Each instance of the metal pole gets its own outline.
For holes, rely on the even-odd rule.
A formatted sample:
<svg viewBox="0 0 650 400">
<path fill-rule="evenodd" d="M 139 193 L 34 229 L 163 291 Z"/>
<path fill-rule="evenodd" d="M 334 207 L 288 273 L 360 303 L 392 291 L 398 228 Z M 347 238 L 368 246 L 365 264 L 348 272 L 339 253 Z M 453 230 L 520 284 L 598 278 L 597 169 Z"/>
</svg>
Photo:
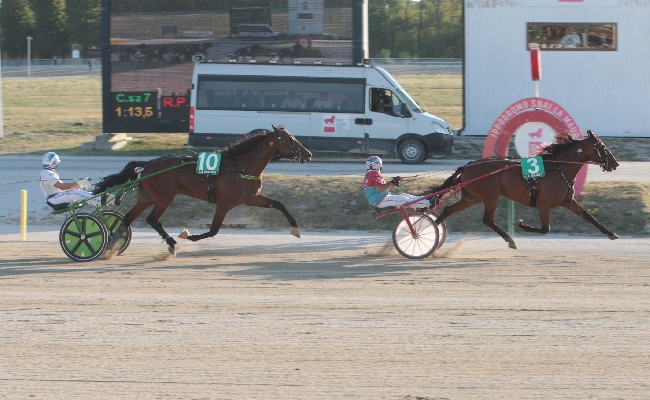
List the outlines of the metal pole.
<svg viewBox="0 0 650 400">
<path fill-rule="evenodd" d="M 21 239 L 22 241 L 26 241 L 27 226 L 27 191 L 25 190 L 21 190 Z"/>
<path fill-rule="evenodd" d="M 31 40 L 34 39 L 30 36 L 29 36 L 25 39 L 27 39 L 27 70 L 28 78 L 31 78 Z"/>
</svg>

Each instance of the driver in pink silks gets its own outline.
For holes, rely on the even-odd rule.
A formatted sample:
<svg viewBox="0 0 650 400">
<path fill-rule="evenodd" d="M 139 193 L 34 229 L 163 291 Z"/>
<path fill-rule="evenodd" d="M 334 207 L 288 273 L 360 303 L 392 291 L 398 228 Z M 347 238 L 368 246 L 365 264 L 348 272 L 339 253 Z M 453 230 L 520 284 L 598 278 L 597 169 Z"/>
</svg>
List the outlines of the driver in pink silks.
<svg viewBox="0 0 650 400">
<path fill-rule="evenodd" d="M 91 198 L 94 195 L 84 190 L 90 186 L 88 178 L 81 179 L 74 183 L 64 183 L 60 180 L 59 176 L 55 171 L 60 161 L 59 156 L 53 152 L 47 152 L 42 159 L 42 164 L 44 168 L 40 174 L 40 187 L 48 203 L 52 205 L 71 203 Z M 98 205 L 103 204 L 99 196 L 89 200 L 89 204 Z"/>
<path fill-rule="evenodd" d="M 377 156 L 370 156 L 366 162 L 367 172 L 364 178 L 364 191 L 367 199 L 370 205 L 378 208 L 395 207 L 399 207 L 405 203 L 417 200 L 420 197 L 408 194 L 391 195 L 390 190 L 401 183 L 401 177 L 398 176 L 393 178 L 387 184 L 381 173 L 383 165 L 382 160 Z M 423 199 L 409 206 L 409 208 L 421 209 L 430 207 L 430 203 L 428 199 Z"/>
</svg>

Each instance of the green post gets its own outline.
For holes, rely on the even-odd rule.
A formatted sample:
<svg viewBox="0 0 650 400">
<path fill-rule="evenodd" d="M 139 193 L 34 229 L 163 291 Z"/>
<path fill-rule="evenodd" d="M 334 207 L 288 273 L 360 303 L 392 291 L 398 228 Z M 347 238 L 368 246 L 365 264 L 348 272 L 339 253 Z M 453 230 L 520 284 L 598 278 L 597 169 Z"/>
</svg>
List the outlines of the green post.
<svg viewBox="0 0 650 400">
<path fill-rule="evenodd" d="M 514 239 L 515 234 L 515 230 L 514 221 L 515 216 L 514 201 L 510 200 L 508 200 L 508 233 L 510 237 Z"/>
</svg>

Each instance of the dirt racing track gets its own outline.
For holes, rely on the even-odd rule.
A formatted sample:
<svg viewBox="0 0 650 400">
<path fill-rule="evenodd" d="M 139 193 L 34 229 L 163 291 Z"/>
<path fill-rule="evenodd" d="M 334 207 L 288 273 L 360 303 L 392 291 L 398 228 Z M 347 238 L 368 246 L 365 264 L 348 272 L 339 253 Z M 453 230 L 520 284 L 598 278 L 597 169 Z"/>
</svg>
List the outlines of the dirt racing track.
<svg viewBox="0 0 650 400">
<path fill-rule="evenodd" d="M 184 242 L 176 259 L 166 259 L 166 247 L 152 230 L 137 230 L 125 255 L 81 264 L 65 257 L 58 244 L 58 231 L 29 232 L 28 242 L 21 242 L 17 234 L 0 234 L 0 284 L 1 322 L 0 398 L 92 399 L 343 399 L 647 399 L 650 392 L 650 240 L 623 237 L 619 240 L 557 236 L 516 238 L 520 250 L 510 250 L 498 236 L 450 236 L 437 256 L 413 262 L 398 255 L 388 241 L 391 233 L 373 234 L 354 232 L 321 234 L 305 232 L 299 240 L 284 232 L 225 230 L 216 237 L 195 243 Z"/>
</svg>

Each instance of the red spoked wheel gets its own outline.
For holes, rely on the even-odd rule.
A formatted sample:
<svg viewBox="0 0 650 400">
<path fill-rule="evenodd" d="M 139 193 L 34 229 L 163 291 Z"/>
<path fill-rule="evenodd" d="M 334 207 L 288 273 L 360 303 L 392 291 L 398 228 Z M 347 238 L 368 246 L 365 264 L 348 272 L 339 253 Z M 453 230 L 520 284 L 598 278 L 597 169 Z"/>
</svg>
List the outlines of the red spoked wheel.
<svg viewBox="0 0 650 400">
<path fill-rule="evenodd" d="M 440 236 L 439 230 L 433 218 L 428 215 L 421 213 L 413 213 L 398 221 L 393 230 L 393 240 L 395 247 L 400 254 L 409 259 L 422 259 L 431 255 L 438 247 Z"/>
<path fill-rule="evenodd" d="M 439 224 L 437 224 L 438 226 L 440 236 L 439 241 L 437 248 L 438 250 L 444 243 L 446 238 L 447 232 L 446 224 L 444 220 Z M 439 214 L 438 214 L 434 212 L 430 212 L 428 213 L 435 221 L 439 218 Z"/>
</svg>

